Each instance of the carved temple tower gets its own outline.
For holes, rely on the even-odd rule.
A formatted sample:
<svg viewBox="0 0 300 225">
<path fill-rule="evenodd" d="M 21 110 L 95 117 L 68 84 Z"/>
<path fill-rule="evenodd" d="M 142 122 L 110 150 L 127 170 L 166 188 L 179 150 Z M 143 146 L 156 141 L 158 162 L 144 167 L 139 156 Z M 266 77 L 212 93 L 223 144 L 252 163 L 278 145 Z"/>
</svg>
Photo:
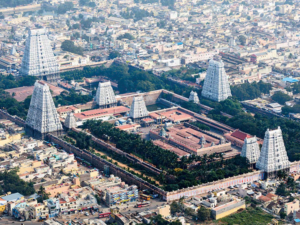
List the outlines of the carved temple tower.
<svg viewBox="0 0 300 225">
<path fill-rule="evenodd" d="M 227 75 L 224 68 L 224 64 L 222 61 L 220 56 L 215 56 L 214 59 L 210 60 L 209 65 L 206 76 L 204 82 L 202 93 L 202 96 L 212 100 L 215 101 L 219 102 L 225 100 L 229 97 L 232 96 L 229 84 Z"/>
<path fill-rule="evenodd" d="M 142 96 L 137 96 L 139 97 L 134 97 L 133 100 L 132 104 L 130 109 L 129 116 L 130 117 L 135 121 L 148 116 L 149 115 L 148 111 L 146 107 L 146 105 Z"/>
<path fill-rule="evenodd" d="M 106 108 L 115 107 L 117 104 L 117 100 L 116 100 L 114 92 L 111 85 L 110 81 L 107 82 L 99 83 L 97 91 L 95 100 L 99 108 Z"/>
<path fill-rule="evenodd" d="M 273 178 L 277 176 L 277 172 L 280 171 L 284 171 L 288 173 L 290 165 L 284 143 L 281 130 L 279 126 L 278 129 L 274 130 L 270 130 L 268 129 L 265 134 L 263 145 L 261 151 L 260 156 L 256 164 L 256 168 L 265 172 L 265 178 Z"/>
<path fill-rule="evenodd" d="M 29 108 L 26 121 L 26 133 L 38 139 L 43 139 L 49 133 L 56 135 L 60 135 L 62 130 L 62 126 L 50 92 L 49 87 L 45 82 L 41 81 L 36 81 Z"/>
<path fill-rule="evenodd" d="M 249 161 L 250 164 L 255 164 L 259 158 L 260 154 L 260 151 L 256 136 L 255 136 L 251 138 L 245 138 L 243 147 L 242 148 L 241 155 L 242 157 L 246 157 Z"/>
<path fill-rule="evenodd" d="M 20 72 L 21 75 L 37 76 L 41 79 L 48 81 L 46 82 L 55 83 L 60 78 L 59 71 L 59 65 L 53 53 L 52 48 L 48 39 L 46 29 L 34 29 L 29 31 L 29 34 L 27 38 L 26 43 L 24 54 L 22 61 Z"/>
</svg>

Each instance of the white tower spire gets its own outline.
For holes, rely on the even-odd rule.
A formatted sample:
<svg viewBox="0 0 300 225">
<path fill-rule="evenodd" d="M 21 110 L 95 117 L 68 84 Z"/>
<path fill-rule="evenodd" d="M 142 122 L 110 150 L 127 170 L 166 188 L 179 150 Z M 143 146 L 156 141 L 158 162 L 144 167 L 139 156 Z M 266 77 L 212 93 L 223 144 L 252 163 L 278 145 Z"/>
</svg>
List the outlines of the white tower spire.
<svg viewBox="0 0 300 225">
<path fill-rule="evenodd" d="M 139 97 L 134 97 L 133 100 L 132 104 L 130 109 L 129 116 L 130 117 L 134 119 L 138 119 L 140 118 L 147 117 L 149 114 L 145 104 L 144 100 L 142 96 L 137 96 Z"/>
<path fill-rule="evenodd" d="M 266 131 L 263 144 L 261 151 L 260 156 L 256 164 L 256 167 L 261 170 L 262 170 L 268 174 L 268 176 L 274 176 L 276 171 L 288 169 L 290 165 L 284 143 L 281 130 L 279 126 L 278 129 L 270 131 L 269 129 Z"/>
<path fill-rule="evenodd" d="M 62 125 L 59 119 L 58 113 L 57 112 L 50 92 L 49 87 L 45 82 L 40 81 L 36 81 L 28 112 L 26 122 L 26 126 L 31 128 L 32 130 L 36 131 L 41 134 L 44 134 L 52 132 L 56 132 L 62 130 Z"/>
<path fill-rule="evenodd" d="M 195 103 L 199 103 L 200 102 L 198 96 L 197 92 L 192 91 L 190 92 L 189 101 Z"/>
<path fill-rule="evenodd" d="M 97 91 L 95 100 L 97 104 L 98 104 L 100 108 L 107 108 L 111 107 L 116 106 L 117 101 L 115 97 L 115 95 L 112 88 L 111 83 L 110 81 L 107 82 L 99 83 Z"/>
<path fill-rule="evenodd" d="M 77 127 L 76 120 L 73 113 L 70 112 L 70 114 L 69 112 L 65 120 L 64 126 L 70 129 L 72 128 L 76 128 Z"/>
<path fill-rule="evenodd" d="M 218 101 L 219 102 L 225 100 L 230 96 L 232 96 L 231 93 L 230 87 L 228 82 L 228 78 L 225 71 L 224 66 L 224 64 L 221 59 L 220 56 L 215 56 L 214 59 L 210 60 L 209 65 L 204 83 L 202 92 L 202 96 L 212 100 L 214 101 Z"/>
<path fill-rule="evenodd" d="M 242 148 L 241 155 L 242 157 L 246 157 L 249 160 L 250 164 L 255 163 L 256 163 L 259 158 L 260 154 L 260 151 L 256 136 L 255 136 L 251 138 L 245 138 L 243 147 Z"/>
<path fill-rule="evenodd" d="M 21 75 L 39 76 L 40 77 L 47 80 L 49 82 L 56 81 L 59 77 L 59 65 L 54 55 L 49 41 L 47 36 L 46 29 L 35 29 L 30 31 L 27 39 L 23 58 L 20 71 Z"/>
</svg>

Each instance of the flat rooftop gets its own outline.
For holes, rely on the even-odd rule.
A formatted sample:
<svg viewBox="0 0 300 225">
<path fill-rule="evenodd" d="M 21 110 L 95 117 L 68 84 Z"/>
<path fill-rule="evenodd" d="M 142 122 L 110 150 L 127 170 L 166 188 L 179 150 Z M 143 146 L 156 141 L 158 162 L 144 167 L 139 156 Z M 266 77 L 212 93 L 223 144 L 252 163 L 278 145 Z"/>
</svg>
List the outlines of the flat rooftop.
<svg viewBox="0 0 300 225">
<path fill-rule="evenodd" d="M 178 109 L 171 109 L 173 110 L 168 110 L 164 112 L 154 112 L 149 114 L 150 117 L 157 120 L 160 119 L 168 119 L 170 121 L 175 122 L 173 123 L 178 122 L 186 121 L 194 118 L 190 115 L 181 111 Z"/>
<path fill-rule="evenodd" d="M 74 114 L 75 117 L 81 120 L 83 120 L 94 119 L 103 117 L 112 115 L 116 115 L 121 113 L 125 113 L 130 111 L 130 109 L 124 106 L 119 106 L 115 107 L 102 109 L 96 109 L 83 112 L 77 113 Z"/>
</svg>

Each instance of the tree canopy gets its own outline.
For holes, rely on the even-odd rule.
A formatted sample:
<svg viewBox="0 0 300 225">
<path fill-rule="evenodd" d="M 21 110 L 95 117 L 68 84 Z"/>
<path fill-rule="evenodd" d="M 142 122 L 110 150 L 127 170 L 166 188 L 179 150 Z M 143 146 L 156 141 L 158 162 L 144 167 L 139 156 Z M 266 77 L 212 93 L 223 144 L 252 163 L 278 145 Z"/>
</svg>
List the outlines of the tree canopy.
<svg viewBox="0 0 300 225">
<path fill-rule="evenodd" d="M 284 103 L 291 100 L 292 98 L 288 95 L 280 91 L 278 91 L 273 94 L 271 98 L 276 102 L 282 105 L 286 104 Z"/>
<path fill-rule="evenodd" d="M 78 46 L 75 46 L 74 42 L 69 40 L 65 40 L 63 43 L 62 41 L 61 48 L 64 52 L 65 51 L 71 52 L 79 55 L 83 55 L 83 48 Z"/>
</svg>

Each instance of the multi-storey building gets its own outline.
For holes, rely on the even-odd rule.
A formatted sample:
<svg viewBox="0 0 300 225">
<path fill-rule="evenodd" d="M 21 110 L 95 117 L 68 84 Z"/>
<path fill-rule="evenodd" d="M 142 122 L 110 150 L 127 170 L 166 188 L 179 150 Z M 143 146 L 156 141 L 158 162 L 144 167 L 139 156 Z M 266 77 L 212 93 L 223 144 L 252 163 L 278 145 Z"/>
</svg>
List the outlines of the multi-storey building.
<svg viewBox="0 0 300 225">
<path fill-rule="evenodd" d="M 136 185 L 133 185 L 129 186 L 124 184 L 126 183 L 121 183 L 121 185 L 115 186 L 104 190 L 102 195 L 106 205 L 109 206 L 122 204 L 136 201 L 138 198 L 138 189 Z"/>
</svg>

